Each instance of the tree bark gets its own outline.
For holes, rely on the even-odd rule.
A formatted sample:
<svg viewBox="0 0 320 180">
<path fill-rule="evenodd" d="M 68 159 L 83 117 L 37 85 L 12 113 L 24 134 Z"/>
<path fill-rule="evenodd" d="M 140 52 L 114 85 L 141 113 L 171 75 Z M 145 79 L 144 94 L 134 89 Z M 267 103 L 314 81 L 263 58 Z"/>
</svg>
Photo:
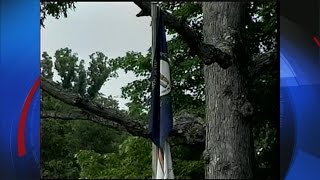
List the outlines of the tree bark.
<svg viewBox="0 0 320 180">
<path fill-rule="evenodd" d="M 227 46 L 222 49 L 233 53 L 236 58 L 230 67 L 226 69 L 221 68 L 218 64 L 213 64 L 205 66 L 204 70 L 206 98 L 206 119 L 207 123 L 206 130 L 206 149 L 204 153 L 206 161 L 206 178 L 213 179 L 249 179 L 253 177 L 251 162 L 252 153 L 251 140 L 250 119 L 252 116 L 252 107 L 247 98 L 246 84 L 246 80 L 240 72 L 240 65 L 243 57 L 240 52 L 231 47 Z M 211 44 L 215 47 L 219 42 L 219 38 L 230 28 L 240 33 L 243 26 L 245 4 L 240 2 L 205 2 L 203 5 L 204 24 L 203 29 L 205 43 Z M 238 41 L 235 46 L 241 46 Z"/>
</svg>

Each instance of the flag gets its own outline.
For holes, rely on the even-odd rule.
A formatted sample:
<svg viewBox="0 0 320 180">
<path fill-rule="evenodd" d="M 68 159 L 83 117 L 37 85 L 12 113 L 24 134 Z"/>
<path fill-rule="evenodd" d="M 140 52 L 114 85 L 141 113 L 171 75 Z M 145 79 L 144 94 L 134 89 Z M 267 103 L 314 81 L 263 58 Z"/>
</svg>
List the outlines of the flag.
<svg viewBox="0 0 320 180">
<path fill-rule="evenodd" d="M 171 97 L 171 90 L 170 71 L 169 62 L 167 56 L 167 50 L 166 37 L 163 17 L 159 8 L 155 3 L 151 3 L 152 23 L 152 49 L 153 57 L 152 80 L 151 105 L 150 114 L 149 131 L 151 139 L 153 143 L 153 154 L 152 152 L 153 160 L 152 164 L 153 174 L 153 179 L 173 179 L 174 177 L 172 166 L 172 161 L 171 157 L 170 146 L 168 142 L 168 137 L 173 126 L 172 108 Z"/>
</svg>

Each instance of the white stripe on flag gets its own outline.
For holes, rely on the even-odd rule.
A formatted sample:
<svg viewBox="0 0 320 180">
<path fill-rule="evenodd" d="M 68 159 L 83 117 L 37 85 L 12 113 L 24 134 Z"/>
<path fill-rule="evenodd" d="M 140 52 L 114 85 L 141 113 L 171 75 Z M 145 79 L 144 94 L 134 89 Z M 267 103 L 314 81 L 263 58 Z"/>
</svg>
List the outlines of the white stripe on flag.
<svg viewBox="0 0 320 180">
<path fill-rule="evenodd" d="M 172 165 L 172 161 L 171 157 L 170 146 L 168 142 L 165 142 L 163 151 L 164 155 L 164 161 L 163 168 L 162 170 L 161 164 L 159 159 L 159 155 L 157 152 L 157 163 L 156 167 L 152 167 L 157 170 L 153 173 L 156 174 L 155 180 L 156 179 L 174 179 L 174 177 Z M 156 149 L 159 150 L 159 148 Z"/>
</svg>

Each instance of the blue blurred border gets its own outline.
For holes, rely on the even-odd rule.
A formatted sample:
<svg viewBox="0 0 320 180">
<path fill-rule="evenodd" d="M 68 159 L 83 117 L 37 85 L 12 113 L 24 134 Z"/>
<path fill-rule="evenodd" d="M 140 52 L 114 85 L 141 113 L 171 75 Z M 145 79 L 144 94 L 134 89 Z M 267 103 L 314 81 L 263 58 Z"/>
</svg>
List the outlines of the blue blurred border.
<svg viewBox="0 0 320 180">
<path fill-rule="evenodd" d="M 320 63 L 318 54 L 319 50 L 317 46 L 312 39 L 313 35 L 308 33 L 303 27 L 290 20 L 282 17 L 280 23 L 281 28 L 280 33 L 280 41 L 281 55 L 280 59 L 281 69 L 280 79 L 281 83 L 281 92 L 285 88 L 289 95 L 287 100 L 290 104 L 291 114 L 286 115 L 292 119 L 285 119 L 289 122 L 288 126 L 283 128 L 293 127 L 295 132 L 291 132 L 293 135 L 290 140 L 295 144 L 293 151 L 291 163 L 288 168 L 286 180 L 303 179 L 313 180 L 320 179 L 320 96 Z M 289 131 L 284 132 L 289 133 Z"/>
<path fill-rule="evenodd" d="M 25 105 L 27 97 L 32 87 L 40 75 L 40 4 L 38 0 L 0 0 L 0 84 L 0 92 L 1 96 L 0 105 L 0 129 L 1 136 L 0 147 L 0 179 L 40 179 L 40 111 L 40 89 L 37 88 L 36 93 L 32 101 L 27 118 L 27 122 L 25 131 L 26 151 L 26 155 L 18 157 L 18 131 L 22 110 Z"/>
</svg>

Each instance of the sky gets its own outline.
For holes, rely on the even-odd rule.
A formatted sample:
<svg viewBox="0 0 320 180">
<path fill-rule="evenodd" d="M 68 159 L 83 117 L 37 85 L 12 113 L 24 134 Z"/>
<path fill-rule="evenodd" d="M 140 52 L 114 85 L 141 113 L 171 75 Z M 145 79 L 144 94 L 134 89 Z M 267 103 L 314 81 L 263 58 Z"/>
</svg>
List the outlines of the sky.
<svg viewBox="0 0 320 180">
<path fill-rule="evenodd" d="M 51 56 L 53 57 L 56 50 L 67 47 L 72 49 L 73 53 L 77 53 L 80 59 L 89 60 L 89 55 L 97 51 L 102 52 L 111 59 L 120 56 L 124 56 L 126 52 L 131 51 L 141 52 L 145 54 L 150 46 L 152 41 L 151 26 L 151 17 L 136 17 L 136 14 L 140 12 L 140 8 L 131 2 L 77 2 L 75 11 L 70 11 L 67 18 L 56 19 L 49 16 L 45 21 L 45 28 L 41 28 L 41 53 L 45 51 Z M 127 109 L 125 105 L 128 101 L 120 97 L 121 93 L 121 89 L 120 88 L 137 79 L 132 73 L 125 74 L 122 70 L 118 78 L 107 82 L 105 84 L 101 89 L 100 92 L 106 95 L 112 95 L 115 99 L 119 101 L 119 105 L 121 109 Z M 56 73 L 53 79 L 58 80 Z"/>
</svg>

